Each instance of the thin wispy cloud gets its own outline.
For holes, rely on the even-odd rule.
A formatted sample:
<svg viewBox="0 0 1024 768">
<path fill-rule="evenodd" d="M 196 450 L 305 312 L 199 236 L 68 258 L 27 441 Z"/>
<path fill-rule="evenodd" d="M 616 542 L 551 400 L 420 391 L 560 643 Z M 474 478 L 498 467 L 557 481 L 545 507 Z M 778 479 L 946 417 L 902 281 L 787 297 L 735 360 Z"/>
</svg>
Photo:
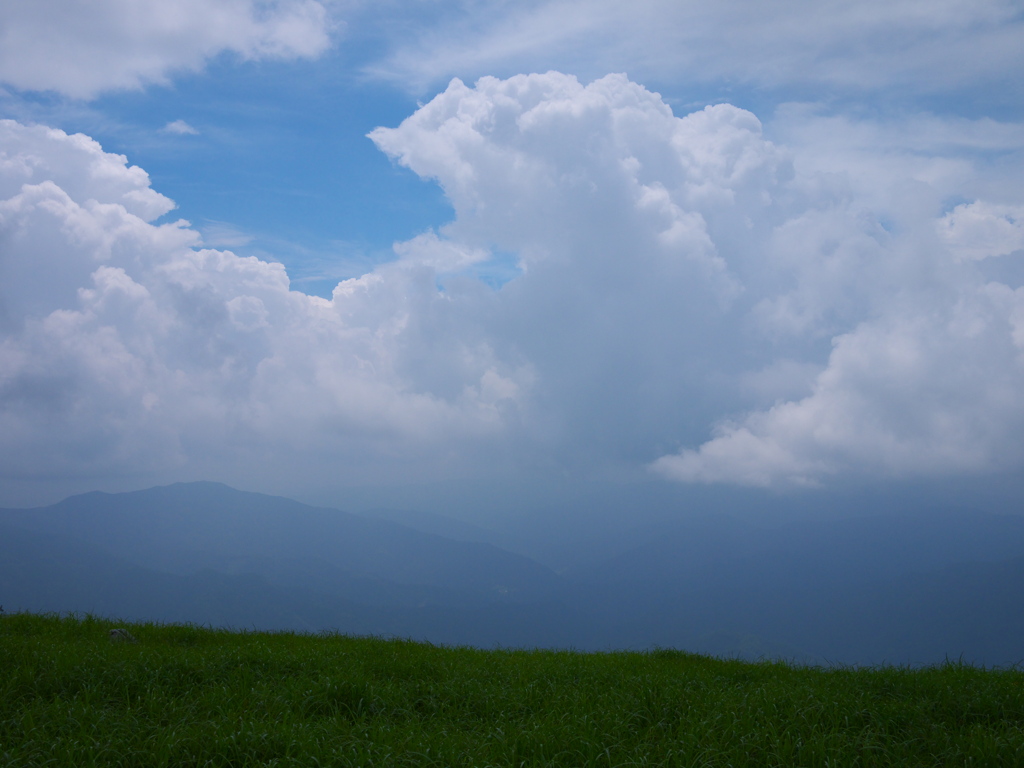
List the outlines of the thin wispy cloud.
<svg viewBox="0 0 1024 768">
<path fill-rule="evenodd" d="M 102 0 L 85 5 L 64 0 L 39 0 L 29 3 L 5 3 L 0 10 L 0 80 L 23 90 L 52 91 L 85 100 L 110 89 L 137 89 L 152 84 L 167 84 L 176 72 L 201 70 L 208 61 L 225 52 L 246 59 L 313 57 L 323 53 L 330 43 L 326 8 L 315 0 L 274 0 L 264 3 L 247 0 L 213 4 L 197 0 L 147 0 L 126 4 L 120 0 Z"/>
<path fill-rule="evenodd" d="M 241 247 L 249 244 L 255 239 L 253 235 L 249 234 L 226 222 L 207 221 L 202 225 L 201 230 L 203 243 L 209 247 L 224 248 Z"/>
<path fill-rule="evenodd" d="M 924 4 L 912 0 L 808 3 L 797 0 L 768 4 L 650 0 L 629 4 L 600 0 L 544 0 L 522 3 L 484 2 L 438 14 L 433 23 L 409 31 L 384 58 L 367 66 L 369 72 L 422 90 L 455 75 L 474 78 L 480 75 L 564 69 L 588 78 L 624 70 L 636 78 L 701 83 L 719 81 L 775 88 L 812 86 L 861 93 L 888 88 L 917 94 L 943 92 L 986 84 L 1020 93 L 1020 84 L 1010 74 L 1024 66 L 1020 44 L 1024 18 L 1020 5 L 1008 0 L 953 0 Z"/>
<path fill-rule="evenodd" d="M 185 121 L 180 119 L 167 123 L 161 130 L 164 132 L 179 135 L 198 135 L 199 131 Z"/>
</svg>

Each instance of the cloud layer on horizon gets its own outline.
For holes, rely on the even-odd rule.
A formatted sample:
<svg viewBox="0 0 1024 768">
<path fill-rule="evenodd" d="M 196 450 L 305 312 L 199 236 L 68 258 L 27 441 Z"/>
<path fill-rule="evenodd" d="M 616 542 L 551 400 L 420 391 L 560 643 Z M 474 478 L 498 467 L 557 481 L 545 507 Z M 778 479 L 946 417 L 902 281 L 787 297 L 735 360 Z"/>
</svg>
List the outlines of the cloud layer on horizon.
<svg viewBox="0 0 1024 768">
<path fill-rule="evenodd" d="M 355 478 L 428 477 L 485 471 L 490 465 L 653 468 L 673 480 L 764 485 L 810 484 L 845 475 L 915 476 L 1011 469 L 1024 464 L 1024 280 L 1019 189 L 999 182 L 1021 170 L 1020 127 L 985 121 L 943 123 L 956 139 L 996 149 L 899 149 L 896 133 L 877 123 L 843 123 L 846 134 L 881 133 L 848 165 L 839 154 L 815 151 L 838 131 L 833 118 L 805 114 L 772 128 L 795 142 L 774 144 L 754 114 L 723 103 L 678 118 L 661 98 L 618 74 L 586 84 L 555 72 L 466 85 L 458 80 L 396 128 L 376 130 L 371 137 L 395 161 L 440 184 L 456 210 L 452 223 L 395 246 L 396 260 L 338 285 L 330 301 L 292 291 L 283 266 L 206 247 L 187 222 L 159 223 L 174 204 L 150 188 L 147 174 L 83 136 L 7 121 L 0 123 L 0 444 L 7 475 L 215 471 L 223 477 L 298 473 L 345 482 Z M 511 255 L 521 273 L 496 291 L 479 275 Z M 998 173 L 984 165 L 993 152 L 1000 156 Z"/>
</svg>

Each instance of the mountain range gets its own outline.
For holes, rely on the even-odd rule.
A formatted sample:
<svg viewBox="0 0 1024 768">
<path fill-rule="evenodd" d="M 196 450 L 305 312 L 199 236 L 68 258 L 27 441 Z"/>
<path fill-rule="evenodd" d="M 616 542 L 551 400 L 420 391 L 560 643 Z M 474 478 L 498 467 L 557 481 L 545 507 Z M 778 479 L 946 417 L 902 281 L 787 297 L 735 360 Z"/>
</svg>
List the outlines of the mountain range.
<svg viewBox="0 0 1024 768">
<path fill-rule="evenodd" d="M 590 649 L 672 647 L 723 655 L 780 657 L 800 662 L 855 664 L 924 664 L 951 658 L 984 665 L 1012 665 L 1024 659 L 1024 517 L 965 510 L 928 510 L 773 523 L 726 515 L 686 516 L 591 560 L 577 555 L 575 568 L 562 568 L 498 546 L 501 535 L 444 517 L 391 510 L 359 515 L 202 481 L 118 494 L 88 493 L 42 508 L 0 510 L 0 601 L 7 611 L 86 612 L 123 618 L 250 628 L 394 635 L 446 644 Z"/>
</svg>

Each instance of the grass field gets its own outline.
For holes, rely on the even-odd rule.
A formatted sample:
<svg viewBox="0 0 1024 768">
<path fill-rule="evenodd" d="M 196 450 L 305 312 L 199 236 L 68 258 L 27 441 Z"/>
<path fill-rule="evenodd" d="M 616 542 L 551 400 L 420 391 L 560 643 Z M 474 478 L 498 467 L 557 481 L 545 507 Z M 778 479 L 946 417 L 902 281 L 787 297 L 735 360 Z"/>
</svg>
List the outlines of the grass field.
<svg viewBox="0 0 1024 768">
<path fill-rule="evenodd" d="M 5 766 L 568 766 L 1024 766 L 1024 671 L 983 670 L 955 664 L 923 669 L 820 669 L 713 659 L 674 651 L 599 653 L 517 650 L 486 651 L 381 639 L 211 630 L 188 626 L 116 623 L 94 618 L 16 614 L 0 617 L 0 764 Z M 108 631 L 125 625 L 139 642 L 110 643 Z"/>
</svg>

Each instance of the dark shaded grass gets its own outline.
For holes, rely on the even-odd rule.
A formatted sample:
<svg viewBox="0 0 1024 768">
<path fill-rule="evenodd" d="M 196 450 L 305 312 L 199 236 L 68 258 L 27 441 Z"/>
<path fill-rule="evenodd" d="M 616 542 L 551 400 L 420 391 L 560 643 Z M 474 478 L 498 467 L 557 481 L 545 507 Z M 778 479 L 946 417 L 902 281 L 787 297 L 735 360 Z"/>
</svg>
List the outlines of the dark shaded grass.
<svg viewBox="0 0 1024 768">
<path fill-rule="evenodd" d="M 983 670 L 955 663 L 932 668 L 821 669 L 715 659 L 673 651 L 585 654 L 566 651 L 485 651 L 382 639 L 211 630 L 188 626 L 124 625 L 94 618 L 15 614 L 0 618 L 0 763 L 4 766 L 258 766 L 881 766 L 1024 765 L 1024 673 L 1016 670 Z M 113 626 L 128 626 L 139 644 L 112 644 L 106 636 Z"/>
</svg>

